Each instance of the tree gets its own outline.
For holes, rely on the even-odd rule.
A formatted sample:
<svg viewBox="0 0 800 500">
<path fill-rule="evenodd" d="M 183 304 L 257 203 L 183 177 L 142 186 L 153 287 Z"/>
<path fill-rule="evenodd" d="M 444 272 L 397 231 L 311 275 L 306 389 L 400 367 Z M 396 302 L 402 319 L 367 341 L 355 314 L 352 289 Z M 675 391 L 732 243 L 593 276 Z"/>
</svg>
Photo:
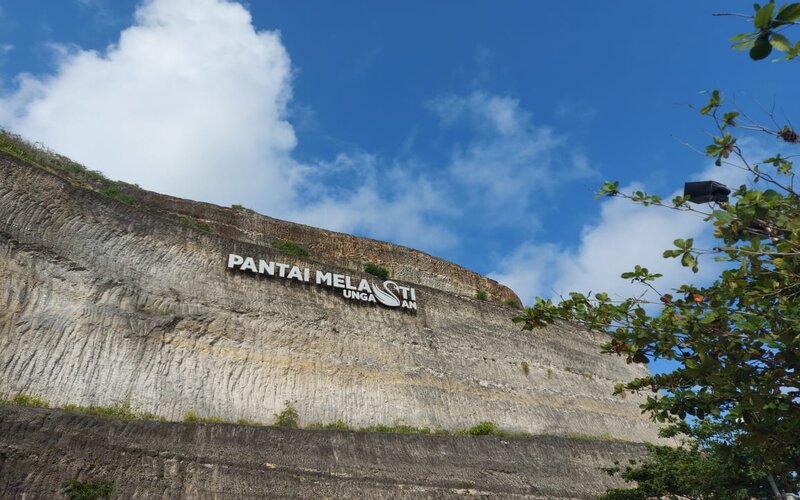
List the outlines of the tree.
<svg viewBox="0 0 800 500">
<path fill-rule="evenodd" d="M 721 94 L 715 90 L 699 112 L 713 122 L 714 138 L 704 151 L 721 168 L 741 168 L 749 174 L 750 184 L 735 188 L 731 201 L 698 206 L 685 196 L 668 201 L 644 192 L 622 193 L 617 182 L 605 182 L 597 195 L 627 198 L 634 203 L 702 214 L 712 227 L 718 244 L 710 248 L 696 248 L 692 239 L 679 239 L 662 256 L 676 259 L 696 272 L 709 257 L 726 265 L 715 281 L 707 285 L 685 284 L 673 290 L 661 290 L 657 285 L 660 275 L 638 265 L 621 277 L 643 285 L 650 293 L 615 302 L 605 293 L 571 293 L 558 303 L 539 298 L 514 320 L 530 331 L 558 320 L 574 321 L 608 336 L 602 352 L 623 356 L 628 363 L 646 363 L 655 359 L 675 360 L 680 366 L 671 373 L 646 376 L 616 385 L 614 393 L 651 391 L 642 407 L 655 421 L 667 424 L 666 435 L 690 437 L 679 450 L 651 447 L 648 459 L 638 464 L 610 470 L 640 484 L 641 489 L 609 491 L 607 498 L 641 498 L 671 494 L 706 498 L 763 497 L 771 490 L 798 491 L 800 466 L 800 197 L 795 187 L 794 159 L 800 138 L 790 123 L 780 123 L 770 114 L 772 125 L 758 124 L 739 110 L 724 108 Z M 734 48 L 749 49 L 752 60 L 767 58 L 773 47 L 786 53 L 786 60 L 798 56 L 800 42 L 792 46 L 782 32 L 800 19 L 800 2 L 779 7 L 772 3 L 756 7 L 752 18 L 756 31 L 734 37 Z M 755 162 L 745 157 L 736 135 L 763 133 L 779 141 L 781 152 Z M 737 480 L 735 493 L 720 485 L 720 470 L 734 471 Z M 678 469 L 699 481 L 669 482 Z"/>
</svg>

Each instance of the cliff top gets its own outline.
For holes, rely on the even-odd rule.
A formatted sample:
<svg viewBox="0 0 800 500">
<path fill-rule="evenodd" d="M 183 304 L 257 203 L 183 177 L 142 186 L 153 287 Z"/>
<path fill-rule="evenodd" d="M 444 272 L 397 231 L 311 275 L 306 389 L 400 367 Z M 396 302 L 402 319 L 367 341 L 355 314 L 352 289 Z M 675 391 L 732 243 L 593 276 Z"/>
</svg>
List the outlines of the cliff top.
<svg viewBox="0 0 800 500">
<path fill-rule="evenodd" d="M 444 260 L 421 251 L 395 244 L 318 228 L 265 216 L 240 205 L 224 207 L 204 202 L 188 200 L 144 190 L 137 185 L 108 179 L 101 172 L 92 170 L 64 156 L 28 142 L 16 135 L 0 130 L 0 151 L 67 181 L 71 185 L 115 200 L 136 210 L 144 211 L 208 234 L 270 248 L 289 255 L 353 270 L 387 274 L 393 278 L 460 295 L 500 302 L 512 307 L 521 307 L 520 298 L 507 287 L 456 264 Z"/>
</svg>

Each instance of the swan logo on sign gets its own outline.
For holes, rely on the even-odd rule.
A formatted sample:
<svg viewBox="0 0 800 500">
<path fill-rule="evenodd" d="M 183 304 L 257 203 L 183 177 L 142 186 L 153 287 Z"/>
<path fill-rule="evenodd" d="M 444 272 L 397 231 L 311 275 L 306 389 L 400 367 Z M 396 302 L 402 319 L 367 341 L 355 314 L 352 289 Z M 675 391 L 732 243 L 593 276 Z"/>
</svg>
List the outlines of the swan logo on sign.
<svg viewBox="0 0 800 500">
<path fill-rule="evenodd" d="M 413 311 L 417 311 L 416 292 L 414 288 L 401 285 L 392 280 L 385 280 L 381 285 L 363 278 L 352 278 L 351 276 L 316 270 L 313 275 L 310 269 L 272 261 L 259 260 L 234 254 L 229 254 L 227 268 L 251 273 L 297 281 L 303 283 L 312 283 L 316 285 L 341 290 L 343 297 L 363 302 L 380 304 L 390 308 L 399 308 Z"/>
</svg>

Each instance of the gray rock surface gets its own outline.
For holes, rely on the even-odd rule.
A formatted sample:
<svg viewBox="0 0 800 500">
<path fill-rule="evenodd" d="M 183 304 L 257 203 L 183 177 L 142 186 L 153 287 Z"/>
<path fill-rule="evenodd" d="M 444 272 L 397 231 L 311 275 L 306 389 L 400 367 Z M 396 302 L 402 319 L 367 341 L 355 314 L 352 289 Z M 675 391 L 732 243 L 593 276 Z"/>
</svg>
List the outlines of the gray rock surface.
<svg viewBox="0 0 800 500">
<path fill-rule="evenodd" d="M 245 419 L 269 423 L 287 400 L 294 401 L 302 424 L 342 420 L 353 427 L 401 423 L 419 427 L 462 429 L 488 420 L 505 429 L 540 434 L 606 435 L 637 442 L 657 440 L 655 426 L 639 413 L 640 396 L 612 397 L 612 384 L 645 374 L 645 369 L 599 353 L 600 336 L 562 323 L 531 334 L 510 323 L 517 310 L 499 303 L 472 299 L 472 286 L 491 286 L 465 271 L 469 287 L 459 280 L 459 267 L 407 249 L 386 244 L 387 254 L 381 255 L 378 243 L 298 225 L 305 241 L 333 241 L 342 248 L 355 241 L 354 248 L 338 257 L 324 253 L 303 259 L 279 252 L 257 241 L 286 236 L 285 228 L 269 234 L 274 220 L 244 211 L 242 228 L 260 227 L 258 237 L 236 226 L 239 212 L 139 191 L 142 207 L 134 208 L 86 188 L 67 176 L 53 174 L 0 152 L 0 392 L 35 394 L 54 404 L 110 405 L 123 400 L 136 409 L 178 420 L 188 411 L 232 420 Z M 419 310 L 415 314 L 349 301 L 327 288 L 230 271 L 225 266 L 229 252 L 361 276 L 361 272 L 344 268 L 352 254 L 375 261 L 390 264 L 395 257 L 411 270 L 414 258 L 421 262 L 418 271 L 394 274 L 398 280 L 415 276 Z M 210 222 L 215 232 L 210 234 L 177 223 L 177 212 Z M 492 292 L 495 299 L 514 294 L 496 283 Z"/>
<path fill-rule="evenodd" d="M 643 454 L 642 445 L 545 437 L 525 438 L 453 437 L 258 428 L 228 424 L 195 424 L 108 420 L 60 410 L 46 410 L 0 405 L 0 498 L 59 498 L 60 484 L 73 477 L 83 481 L 111 480 L 114 498 L 377 498 L 394 499 L 475 497 L 480 498 L 527 498 L 540 499 L 591 498 L 616 483 L 598 468 L 611 462 Z"/>
</svg>

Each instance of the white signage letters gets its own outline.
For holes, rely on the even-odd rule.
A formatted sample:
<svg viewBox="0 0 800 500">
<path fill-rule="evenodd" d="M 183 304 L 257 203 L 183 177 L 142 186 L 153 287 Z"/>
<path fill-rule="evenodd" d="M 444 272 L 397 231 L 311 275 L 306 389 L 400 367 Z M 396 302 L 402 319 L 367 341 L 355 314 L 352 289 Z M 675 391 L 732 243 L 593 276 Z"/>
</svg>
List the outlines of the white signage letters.
<svg viewBox="0 0 800 500">
<path fill-rule="evenodd" d="M 386 280 L 380 285 L 365 279 L 354 278 L 350 276 L 317 270 L 313 274 L 313 282 L 311 270 L 283 263 L 255 259 L 234 254 L 229 254 L 227 268 L 291 280 L 342 290 L 342 295 L 346 298 L 370 303 L 378 303 L 391 308 L 400 308 L 414 311 L 417 310 L 416 297 L 416 292 L 414 288 L 403 286 L 391 280 Z"/>
</svg>

